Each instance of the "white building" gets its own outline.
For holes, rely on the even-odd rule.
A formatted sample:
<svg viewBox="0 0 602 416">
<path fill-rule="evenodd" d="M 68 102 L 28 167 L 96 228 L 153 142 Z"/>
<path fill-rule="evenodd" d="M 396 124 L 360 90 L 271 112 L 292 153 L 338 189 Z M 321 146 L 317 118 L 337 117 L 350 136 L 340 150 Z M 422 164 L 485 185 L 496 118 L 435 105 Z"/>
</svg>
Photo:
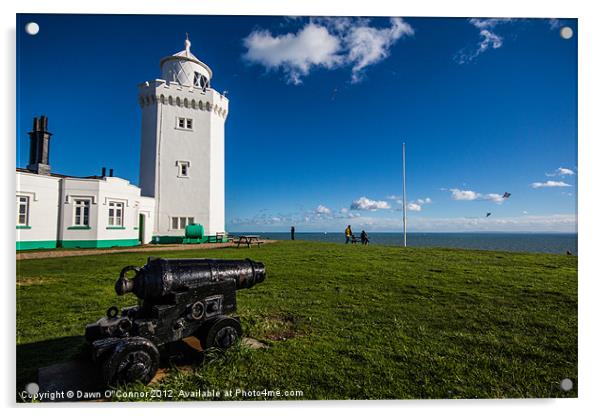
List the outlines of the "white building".
<svg viewBox="0 0 602 416">
<path fill-rule="evenodd" d="M 186 224 L 201 224 L 204 229 L 203 242 L 210 235 L 221 235 L 225 231 L 224 151 L 224 126 L 228 109 L 228 100 L 210 87 L 211 69 L 190 53 L 190 42 L 186 39 L 185 50 L 161 60 L 162 78 L 139 85 L 139 99 L 142 110 L 142 126 L 140 176 L 140 187 L 132 185 L 128 181 L 103 172 L 101 176 L 75 177 L 52 173 L 49 162 L 50 134 L 47 128 L 47 117 L 35 118 L 33 130 L 29 133 L 31 142 L 28 169 L 16 168 L 16 250 L 64 247 L 80 247 L 85 248 L 123 246 L 130 246 L 152 242 L 184 242 Z"/>
</svg>

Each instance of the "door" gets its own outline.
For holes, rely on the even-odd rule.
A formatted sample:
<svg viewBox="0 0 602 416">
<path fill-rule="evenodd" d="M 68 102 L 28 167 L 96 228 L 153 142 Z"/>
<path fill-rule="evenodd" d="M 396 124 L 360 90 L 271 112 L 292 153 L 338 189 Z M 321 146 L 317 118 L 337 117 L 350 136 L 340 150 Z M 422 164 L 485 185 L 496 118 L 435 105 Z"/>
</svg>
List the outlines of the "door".
<svg viewBox="0 0 602 416">
<path fill-rule="evenodd" d="M 145 225 L 145 215 L 143 214 L 139 214 L 139 222 L 138 229 L 139 233 L 138 234 L 138 238 L 140 242 L 140 244 L 144 244 L 144 240 L 145 230 L 144 231 Z"/>
</svg>

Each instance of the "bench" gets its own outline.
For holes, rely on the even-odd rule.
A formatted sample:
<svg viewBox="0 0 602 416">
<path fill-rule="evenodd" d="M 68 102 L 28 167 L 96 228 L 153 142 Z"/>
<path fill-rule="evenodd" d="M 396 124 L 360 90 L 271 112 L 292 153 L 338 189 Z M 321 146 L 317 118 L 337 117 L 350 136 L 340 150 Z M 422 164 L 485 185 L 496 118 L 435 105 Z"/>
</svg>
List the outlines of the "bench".
<svg viewBox="0 0 602 416">
<path fill-rule="evenodd" d="M 219 232 L 214 235 L 211 235 L 207 236 L 208 240 L 206 241 L 209 243 L 214 243 L 223 242 L 226 234 L 222 232 Z"/>
</svg>

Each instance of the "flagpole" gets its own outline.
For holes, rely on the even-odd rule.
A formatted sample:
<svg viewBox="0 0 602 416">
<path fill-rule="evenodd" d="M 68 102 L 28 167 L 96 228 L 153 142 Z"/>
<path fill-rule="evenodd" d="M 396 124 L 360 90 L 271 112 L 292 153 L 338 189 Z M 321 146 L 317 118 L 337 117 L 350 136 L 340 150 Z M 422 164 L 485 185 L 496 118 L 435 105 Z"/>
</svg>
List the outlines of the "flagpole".
<svg viewBox="0 0 602 416">
<path fill-rule="evenodd" d="M 406 225 L 406 185 L 405 162 L 405 141 L 402 146 L 402 162 L 403 168 L 402 166 L 403 174 L 403 246 L 405 247 L 407 246 Z"/>
</svg>

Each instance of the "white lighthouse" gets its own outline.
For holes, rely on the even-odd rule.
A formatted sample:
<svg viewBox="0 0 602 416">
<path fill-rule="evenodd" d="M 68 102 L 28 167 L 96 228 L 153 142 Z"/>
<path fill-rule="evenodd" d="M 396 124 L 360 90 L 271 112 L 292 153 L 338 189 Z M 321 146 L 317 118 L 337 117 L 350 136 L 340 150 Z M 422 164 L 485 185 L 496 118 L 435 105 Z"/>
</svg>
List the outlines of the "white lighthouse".
<svg viewBox="0 0 602 416">
<path fill-rule="evenodd" d="M 211 88 L 212 70 L 189 51 L 191 44 L 187 37 L 184 50 L 160 60 L 162 78 L 140 84 L 138 97 L 142 112 L 140 167 L 140 184 L 142 195 L 155 198 L 154 233 L 154 242 L 175 242 L 183 236 L 186 225 L 194 223 L 203 225 L 206 236 L 225 232 L 224 127 L 228 112 L 228 98 Z"/>
</svg>

